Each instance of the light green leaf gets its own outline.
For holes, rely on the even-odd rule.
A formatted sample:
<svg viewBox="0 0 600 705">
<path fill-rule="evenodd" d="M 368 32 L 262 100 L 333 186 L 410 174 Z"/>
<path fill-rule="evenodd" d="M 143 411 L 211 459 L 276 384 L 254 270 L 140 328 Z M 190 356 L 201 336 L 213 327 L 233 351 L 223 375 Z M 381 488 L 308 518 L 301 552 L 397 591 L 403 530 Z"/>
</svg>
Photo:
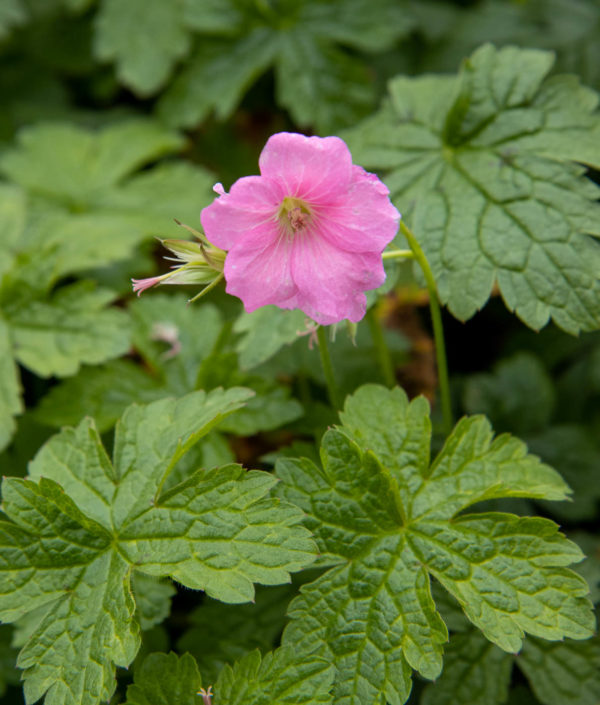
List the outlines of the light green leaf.
<svg viewBox="0 0 600 705">
<path fill-rule="evenodd" d="M 150 368 L 155 371 L 164 382 L 170 394 L 185 394 L 196 387 L 199 367 L 203 360 L 209 356 L 216 344 L 222 331 L 224 321 L 220 312 L 213 304 L 205 303 L 194 306 L 185 305 L 188 297 L 159 294 L 133 301 L 129 309 L 132 315 L 133 333 L 133 342 Z"/>
<path fill-rule="evenodd" d="M 117 75 L 120 81 L 142 97 L 150 96 L 165 84 L 177 60 L 186 54 L 189 48 L 189 36 L 183 25 L 181 2 L 165 2 L 161 0 L 130 0 L 125 4 L 117 0 L 102 0 L 96 19 L 94 50 L 96 57 L 102 61 L 115 61 L 117 69 Z"/>
<path fill-rule="evenodd" d="M 10 440 L 16 428 L 14 417 L 23 410 L 20 385 L 19 373 L 12 356 L 12 346 L 8 326 L 0 317 L 0 450 L 4 449 Z"/>
<path fill-rule="evenodd" d="M 540 702 L 544 705 L 596 705 L 600 700 L 600 640 L 597 636 L 585 641 L 577 641 L 567 640 L 563 642 L 551 643 L 538 639 L 526 639 L 522 653 L 518 655 L 516 662 L 527 678 L 533 691 Z"/>
<path fill-rule="evenodd" d="M 134 607 L 126 582 L 128 567 L 118 554 L 108 550 L 111 536 L 106 529 L 85 516 L 52 480 L 42 479 L 38 485 L 31 481 L 5 479 L 2 486 L 3 511 L 12 522 L 2 522 L 0 529 L 0 550 L 5 568 L 0 610 L 2 619 L 12 621 L 38 607 L 52 605 L 36 626 L 19 656 L 18 666 L 25 669 L 25 698 L 32 703 L 49 690 L 49 701 L 86 704 L 108 699 L 114 688 L 114 664 L 125 666 L 132 660 L 138 647 L 137 628 L 132 616 Z"/>
<path fill-rule="evenodd" d="M 182 229 L 174 224 L 175 218 L 196 228 L 199 221 L 199 211 L 212 202 L 215 196 L 212 188 L 216 180 L 214 175 L 202 168 L 183 161 L 172 161 L 159 164 L 151 169 L 134 175 L 125 182 L 115 185 L 99 194 L 94 201 L 95 207 L 113 211 L 135 214 L 142 223 L 144 214 L 153 220 L 153 233 L 162 236 L 175 236 L 183 240 L 187 235 Z"/>
<path fill-rule="evenodd" d="M 171 599 L 177 591 L 171 582 L 166 580 L 159 580 L 135 570 L 132 575 L 132 589 L 136 605 L 136 612 L 142 630 L 148 630 L 164 621 L 169 616 L 171 605 Z"/>
<path fill-rule="evenodd" d="M 332 665 L 315 653 L 300 652 L 292 647 L 284 646 L 262 657 L 259 651 L 251 652 L 232 667 L 224 667 L 214 688 L 216 703 L 231 705 L 258 705 L 267 701 L 273 705 L 283 705 L 288 702 L 297 705 L 309 705 L 332 702 L 330 692 L 334 671 Z"/>
<path fill-rule="evenodd" d="M 297 591 L 293 586 L 281 586 L 276 588 L 257 588 L 255 603 L 243 605 L 228 605 L 208 599 L 190 615 L 191 626 L 178 641 L 178 650 L 182 652 L 188 651 L 196 658 L 206 683 L 215 683 L 221 668 L 227 663 L 232 663 L 250 651 L 257 648 L 264 652 L 272 649 L 285 624 L 285 615 L 288 604 Z"/>
<path fill-rule="evenodd" d="M 97 429 L 102 432 L 112 428 L 127 406 L 133 403 L 147 403 L 166 395 L 163 386 L 138 365 L 128 360 L 114 360 L 104 365 L 84 368 L 76 375 L 53 387 L 33 412 L 36 420 L 51 427 L 61 427 L 67 425 L 75 425 L 87 414 L 95 418 Z"/>
<path fill-rule="evenodd" d="M 355 158 L 367 168 L 383 169 L 395 203 L 408 218 L 432 265 L 441 299 L 458 319 L 468 319 L 486 303 L 496 283 L 507 306 L 532 328 L 539 329 L 551 319 L 569 333 L 600 328 L 600 249 L 588 235 L 600 236 L 600 192 L 577 163 L 600 165 L 600 122 L 596 109 L 599 99 L 594 92 L 579 85 L 576 77 L 546 77 L 553 63 L 552 53 L 509 47 L 498 50 L 488 44 L 475 52 L 464 64 L 458 77 L 425 76 L 414 79 L 398 77 L 390 83 L 390 97 L 379 114 L 346 135 Z"/>
<path fill-rule="evenodd" d="M 9 178 L 26 189 L 31 201 L 26 227 L 18 241 L 18 264 L 7 273 L 0 285 L 6 296 L 12 299 L 40 291 L 47 292 L 63 276 L 128 259 L 140 241 L 151 236 L 182 236 L 183 231 L 174 223 L 174 218 L 193 223 L 197 220 L 199 209 L 214 199 L 210 186 L 214 180 L 204 169 L 183 163 L 167 163 L 132 177 L 132 172 L 162 156 L 179 150 L 183 143 L 181 137 L 149 120 L 138 119 L 119 122 L 95 131 L 65 123 L 41 124 L 21 131 L 17 145 L 6 152 L 0 160 L 0 170 Z M 8 270 L 12 257 L 10 246 L 0 258 L 0 274 Z M 15 212 L 20 196 L 12 186 L 14 197 L 7 193 L 8 208 Z M 142 259 L 140 267 L 146 267 L 146 260 Z M 155 198 L 159 190 L 162 198 Z"/>
<path fill-rule="evenodd" d="M 25 200 L 23 191 L 15 186 L 0 184 L 0 269 L 0 278 L 14 265 L 14 255 L 22 235 L 25 222 Z"/>
<path fill-rule="evenodd" d="M 69 705 L 93 705 L 110 698 L 115 686 L 114 667 L 130 664 L 139 648 L 139 623 L 157 622 L 167 612 L 168 586 L 149 586 L 147 577 L 136 577 L 132 593 L 132 571 L 174 577 L 188 587 L 206 590 L 220 599 L 239 601 L 253 599 L 253 581 L 269 584 L 289 581 L 289 572 L 307 566 L 315 555 L 307 530 L 299 526 L 301 511 L 266 495 L 275 480 L 270 474 L 229 466 L 210 472 L 199 471 L 183 483 L 161 495 L 161 489 L 176 461 L 213 425 L 240 406 L 251 394 L 246 389 L 194 393 L 177 401 L 165 399 L 144 407 L 130 407 L 116 429 L 112 463 L 90 419 L 49 439 L 33 461 L 28 479 L 5 478 L 2 489 L 4 521 L 0 521 L 0 560 L 3 566 L 3 586 L 0 596 L 0 618 L 7 621 L 24 620 L 24 646 L 18 661 L 24 670 L 26 700 L 33 702 L 47 693 L 48 702 Z"/>
<path fill-rule="evenodd" d="M 93 200 L 102 190 L 110 187 L 142 166 L 164 155 L 178 150 L 183 144 L 179 136 L 150 121 L 137 119 L 115 124 L 96 132 L 68 124 L 42 124 L 22 130 L 19 134 L 18 147 L 1 155 L 0 168 L 5 175 L 31 192 L 53 198 L 79 208 Z"/>
<path fill-rule="evenodd" d="M 170 576 L 187 586 L 203 590 L 210 596 L 229 603 L 249 602 L 254 596 L 253 581 L 268 585 L 274 585 L 289 581 L 289 573 L 302 569 L 311 559 L 311 542 L 307 535 L 295 526 L 301 519 L 301 512 L 290 505 L 279 506 L 271 499 L 263 499 L 276 480 L 265 472 L 243 470 L 239 465 L 230 465 L 199 472 L 165 494 L 152 511 L 146 510 L 127 522 L 120 533 L 122 550 L 132 564 L 142 563 L 144 571 L 157 576 Z M 160 535 L 154 530 L 157 525 L 161 527 Z"/>
<path fill-rule="evenodd" d="M 196 388 L 211 389 L 218 387 L 246 386 L 255 389 L 257 395 L 230 420 L 221 425 L 222 430 L 238 435 L 248 435 L 275 429 L 298 418 L 303 412 L 301 405 L 289 396 L 289 390 L 257 376 L 239 372 L 236 354 L 224 352 L 211 353 L 224 332 L 224 322 L 218 309 L 208 302 L 200 306 L 185 306 L 186 298 L 179 296 L 156 295 L 136 300 L 130 306 L 134 345 L 146 363 L 143 369 L 129 361 L 113 361 L 104 366 L 83 369 L 80 374 L 53 388 L 35 412 L 36 419 L 52 426 L 78 423 L 85 414 L 93 414 L 101 431 L 111 427 L 129 404 L 135 402 L 147 402 L 169 395 L 182 395 Z"/>
<path fill-rule="evenodd" d="M 168 654 L 154 653 L 146 657 L 140 668 L 135 671 L 133 684 L 128 686 L 126 705 L 198 705 L 200 699 L 198 693 L 202 685 L 202 680 L 196 662 L 192 656 L 185 654 L 180 657 L 172 652 Z"/>
<path fill-rule="evenodd" d="M 125 353 L 129 347 L 129 334 L 127 317 L 122 311 L 106 307 L 114 297 L 112 292 L 94 288 L 90 282 L 81 282 L 58 289 L 49 300 L 26 301 L 14 306 L 7 302 L 4 312 L 7 324 L 11 327 L 13 354 L 19 362 L 43 377 L 52 375 L 65 376 L 74 374 L 82 364 L 97 364 Z"/>
<path fill-rule="evenodd" d="M 221 430 L 240 436 L 250 436 L 262 431 L 270 431 L 296 420 L 303 415 L 302 405 L 295 399 L 290 398 L 289 391 L 281 387 L 268 389 L 268 386 L 263 392 L 259 392 L 256 397 L 249 402 L 246 408 L 242 409 L 220 426 Z"/>
<path fill-rule="evenodd" d="M 0 41 L 9 35 L 13 28 L 22 24 L 27 20 L 27 12 L 22 0 L 5 0 L 0 6 Z"/>
<path fill-rule="evenodd" d="M 471 629 L 463 633 L 453 635 L 446 650 L 444 662 L 444 670 L 440 678 L 433 684 L 428 684 L 420 701 L 420 705 L 501 705 L 507 701 L 512 667 L 512 657 L 489 642 L 476 630 Z"/>
<path fill-rule="evenodd" d="M 240 407 L 252 394 L 249 390 L 236 388 L 225 391 L 219 388 L 208 394 L 202 391 L 190 394 L 178 400 L 162 399 L 146 406 L 131 405 L 117 424 L 113 449 L 114 469 L 100 441 L 93 420 L 85 418 L 76 429 L 68 428 L 51 438 L 42 448 L 30 465 L 29 472 L 33 478 L 46 477 L 58 482 L 77 503 L 85 506 L 89 515 L 108 525 L 121 526 L 126 518 L 147 510 L 156 495 L 163 477 L 194 444 L 225 416 Z"/>
<path fill-rule="evenodd" d="M 378 703 L 381 692 L 392 705 L 401 705 L 410 693 L 410 668 L 433 680 L 440 674 L 442 646 L 448 635 L 431 596 L 430 574 L 458 600 L 467 617 L 492 641 L 508 652 L 520 650 L 524 631 L 553 640 L 568 636 L 580 640 L 593 634 L 594 621 L 585 581 L 564 566 L 582 559 L 581 550 L 558 532 L 558 527 L 550 520 L 495 513 L 458 514 L 483 499 L 519 496 L 552 499 L 565 498 L 568 489 L 557 473 L 526 452 L 525 444 L 505 434 L 494 439 L 488 422 L 482 416 L 461 419 L 435 460 L 429 465 L 430 432 L 429 407 L 422 397 L 410 403 L 402 390 L 366 385 L 348 399 L 341 415 L 342 428 L 327 431 L 321 444 L 322 471 L 309 460 L 279 459 L 276 466 L 283 496 L 306 511 L 305 525 L 313 531 L 323 560 L 335 566 L 316 581 L 304 587 L 290 607 L 291 622 L 284 636 L 284 643 L 321 643 L 321 652 L 338 668 L 334 699 L 341 703 Z"/>
</svg>

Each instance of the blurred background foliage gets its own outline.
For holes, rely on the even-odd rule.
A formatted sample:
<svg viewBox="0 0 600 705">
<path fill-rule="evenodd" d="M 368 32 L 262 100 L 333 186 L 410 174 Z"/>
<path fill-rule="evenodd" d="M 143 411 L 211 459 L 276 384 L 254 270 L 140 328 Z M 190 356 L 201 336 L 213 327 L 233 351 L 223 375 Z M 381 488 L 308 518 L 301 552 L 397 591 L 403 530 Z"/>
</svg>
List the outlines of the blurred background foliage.
<svg viewBox="0 0 600 705">
<path fill-rule="evenodd" d="M 173 217 L 197 227 L 199 210 L 212 200 L 211 185 L 257 172 L 257 157 L 268 135 L 283 129 L 327 136 L 352 127 L 379 107 L 389 79 L 399 74 L 456 73 L 462 60 L 483 42 L 549 49 L 557 54 L 553 73 L 572 72 L 588 85 L 600 90 L 600 0 L 104 0 L 0 0 L 0 448 L 3 474 L 22 474 L 39 446 L 57 428 L 92 413 L 109 442 L 115 420 L 129 403 L 185 393 L 192 389 L 240 384 L 257 390 L 255 400 L 209 436 L 188 462 L 213 466 L 236 458 L 248 465 L 268 467 L 279 452 L 315 453 L 311 442 L 334 420 L 327 406 L 317 353 L 309 348 L 302 314 L 283 319 L 272 309 L 245 316 L 237 302 L 217 293 L 207 302 L 188 308 L 181 292 L 149 293 L 139 302 L 131 295 L 129 279 L 166 271 L 155 237 L 184 237 Z M 600 335 L 592 332 L 574 338 L 549 325 L 540 334 L 528 330 L 507 312 L 498 297 L 465 325 L 446 315 L 445 319 L 456 414 L 486 413 L 498 432 L 513 432 L 563 474 L 575 491 L 573 503 L 534 507 L 556 519 L 591 555 L 582 568 L 596 589 L 600 572 Z M 165 586 L 152 608 L 157 586 L 145 587 L 149 614 L 143 650 L 190 650 L 213 677 L 220 665 L 257 646 L 268 650 L 279 636 L 291 590 L 284 587 L 259 596 L 254 606 L 227 608 L 189 593 L 176 595 L 172 615 L 163 623 L 172 592 Z M 407 267 L 390 269 L 385 295 L 370 315 L 383 319 L 399 382 L 413 395 L 422 393 L 435 403 L 436 374 L 425 297 Z M 520 671 L 503 664 L 504 686 L 478 703 L 511 701 L 555 705 L 557 691 L 540 685 L 559 656 L 532 645 Z M 334 365 L 345 393 L 368 381 L 382 382 L 368 324 L 359 325 L 356 348 L 342 328 L 333 347 Z M 600 697 L 598 678 L 584 669 L 598 659 L 598 644 L 573 658 L 583 674 L 580 689 L 559 691 L 561 704 L 594 705 Z M 10 628 L 0 628 L 0 691 L 7 703 L 22 702 Z M 458 683 L 425 689 L 422 702 L 462 702 Z M 459 624 L 454 658 L 464 663 L 480 649 Z M 217 623 L 209 654 L 200 636 Z M 517 513 L 532 511 L 524 501 L 509 507 Z M 420 702 L 422 688 L 417 686 L 410 702 Z"/>
</svg>

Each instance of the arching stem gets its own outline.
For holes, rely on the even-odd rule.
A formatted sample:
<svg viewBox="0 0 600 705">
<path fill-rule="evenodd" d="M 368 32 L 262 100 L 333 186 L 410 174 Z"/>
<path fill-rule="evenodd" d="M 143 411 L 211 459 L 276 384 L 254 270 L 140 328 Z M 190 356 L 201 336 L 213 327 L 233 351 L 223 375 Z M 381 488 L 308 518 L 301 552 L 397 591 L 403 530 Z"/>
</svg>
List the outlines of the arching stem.
<svg viewBox="0 0 600 705">
<path fill-rule="evenodd" d="M 429 295 L 429 300 L 435 346 L 440 394 L 445 436 L 451 433 L 453 426 L 452 410 L 446 352 L 441 312 L 435 280 L 429 263 L 415 236 L 409 228 L 401 221 L 400 228 L 424 274 Z"/>
<path fill-rule="evenodd" d="M 338 388 L 336 383 L 327 340 L 327 333 L 325 327 L 319 325 L 317 329 L 317 335 L 319 351 L 329 397 L 332 406 L 338 411 L 341 409 L 341 400 Z"/>
</svg>

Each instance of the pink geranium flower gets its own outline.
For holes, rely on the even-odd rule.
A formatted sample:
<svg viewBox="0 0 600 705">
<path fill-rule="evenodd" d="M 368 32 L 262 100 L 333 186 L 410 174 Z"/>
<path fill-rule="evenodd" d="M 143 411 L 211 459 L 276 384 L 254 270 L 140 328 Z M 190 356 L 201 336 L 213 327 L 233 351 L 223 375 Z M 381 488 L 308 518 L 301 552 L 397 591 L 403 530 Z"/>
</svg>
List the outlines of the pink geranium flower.
<svg viewBox="0 0 600 705">
<path fill-rule="evenodd" d="M 260 176 L 244 177 L 235 182 L 227 194 L 219 183 L 214 187 L 219 197 L 201 213 L 201 221 L 208 241 L 227 251 L 224 268 L 227 292 L 241 298 L 248 313 L 271 303 L 283 309 L 300 309 L 317 322 L 326 325 L 346 319 L 356 322 L 364 316 L 366 309 L 365 291 L 379 287 L 385 279 L 381 253 L 397 232 L 400 215 L 389 199 L 389 190 L 376 176 L 353 164 L 350 152 L 344 141 L 336 137 L 309 137 L 292 133 L 278 133 L 269 139 L 260 156 Z"/>
</svg>

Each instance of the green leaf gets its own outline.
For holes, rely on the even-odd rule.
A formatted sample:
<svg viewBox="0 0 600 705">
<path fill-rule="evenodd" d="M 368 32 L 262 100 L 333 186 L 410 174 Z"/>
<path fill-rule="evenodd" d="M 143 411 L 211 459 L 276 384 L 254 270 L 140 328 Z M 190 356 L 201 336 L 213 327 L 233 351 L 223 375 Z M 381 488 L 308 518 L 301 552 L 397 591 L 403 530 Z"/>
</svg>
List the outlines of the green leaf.
<svg viewBox="0 0 600 705">
<path fill-rule="evenodd" d="M 0 450 L 4 449 L 10 440 L 16 429 L 16 424 L 13 417 L 23 410 L 20 385 L 19 373 L 12 356 L 12 346 L 9 329 L 5 322 L 0 317 Z"/>
<path fill-rule="evenodd" d="M 134 684 L 128 686 L 126 705 L 197 705 L 200 699 L 198 693 L 202 685 L 202 680 L 196 662 L 192 656 L 185 654 L 180 657 L 172 652 L 168 654 L 158 653 L 149 654 L 143 662 L 141 667 L 134 672 Z"/>
<path fill-rule="evenodd" d="M 187 23 L 201 35 L 196 54 L 159 103 L 159 114 L 171 125 L 191 127 L 202 121 L 214 110 L 220 120 L 229 117 L 250 85 L 270 67 L 275 70 L 277 99 L 281 106 L 288 110 L 296 123 L 302 126 L 314 125 L 321 133 L 330 133 L 340 126 L 347 126 L 368 113 L 375 96 L 375 82 L 357 52 L 365 50 L 381 51 L 391 46 L 396 39 L 410 31 L 415 22 L 405 8 L 389 0 L 304 0 L 265 5 L 235 0 L 225 0 L 217 5 L 199 0 L 187 0 L 185 14 Z"/>
<path fill-rule="evenodd" d="M 297 705 L 309 705 L 332 702 L 330 692 L 334 670 L 332 665 L 315 653 L 299 652 L 291 646 L 284 646 L 261 658 L 260 652 L 254 650 L 232 667 L 225 666 L 221 672 L 218 680 L 214 687 L 216 704 L 239 705 L 258 705 L 267 701 L 275 705 L 290 703 Z"/>
<path fill-rule="evenodd" d="M 18 685 L 19 681 L 19 674 L 16 668 L 16 663 L 17 651 L 11 644 L 12 633 L 13 631 L 9 626 L 0 626 L 0 695 L 4 695 L 7 685 Z"/>
<path fill-rule="evenodd" d="M 62 201 L 74 206 L 90 203 L 104 189 L 111 187 L 136 170 L 164 155 L 178 150 L 183 144 L 179 136 L 150 121 L 137 119 L 115 124 L 96 132 L 68 124 L 42 124 L 22 130 L 19 134 L 18 146 L 2 155 L 0 162 L 1 171 L 12 180 L 32 192 Z"/>
<path fill-rule="evenodd" d="M 148 403 L 164 396 L 164 388 L 138 365 L 128 360 L 114 360 L 104 365 L 81 369 L 80 373 L 55 386 L 44 397 L 33 413 L 35 420 L 52 427 L 61 427 L 65 425 L 75 425 L 87 414 L 95 418 L 97 429 L 102 432 L 112 428 L 127 406 L 134 402 Z"/>
<path fill-rule="evenodd" d="M 249 435 L 277 428 L 298 418 L 303 412 L 301 405 L 289 396 L 289 390 L 257 376 L 239 372 L 236 355 L 228 352 L 220 352 L 222 339 L 228 330 L 218 309 L 208 302 L 200 306 L 185 306 L 186 298 L 179 296 L 156 295 L 134 301 L 131 306 L 134 345 L 146 363 L 143 369 L 128 360 L 114 361 L 104 366 L 84 369 L 80 374 L 53 388 L 45 397 L 35 413 L 36 419 L 51 426 L 78 423 L 84 415 L 92 413 L 101 432 L 110 428 L 130 403 L 151 401 L 169 395 L 182 395 L 196 388 L 208 390 L 217 387 L 245 386 L 256 390 L 256 396 L 230 420 L 220 425 L 223 431 L 239 435 Z"/>
<path fill-rule="evenodd" d="M 170 581 L 158 580 L 139 572 L 134 572 L 132 576 L 132 589 L 136 604 L 136 609 L 140 624 L 142 630 L 148 630 L 164 621 L 169 616 L 171 605 L 171 599 L 177 591 Z"/>
<path fill-rule="evenodd" d="M 82 364 L 96 364 L 125 353 L 129 347 L 129 334 L 127 317 L 122 311 L 106 306 L 115 298 L 112 292 L 94 288 L 92 282 L 80 282 L 58 289 L 49 300 L 27 301 L 17 305 L 6 304 L 4 314 L 11 331 L 14 357 L 21 363 L 43 377 L 52 375 L 65 376 L 74 374 Z"/>
<path fill-rule="evenodd" d="M 427 686 L 421 700 L 421 705 L 498 705 L 512 701 L 507 693 L 514 661 L 527 678 L 539 702 L 545 705 L 596 705 L 600 692 L 600 643 L 597 637 L 582 641 L 567 640 L 560 642 L 549 642 L 533 637 L 526 638 L 521 652 L 513 658 L 488 642 L 475 630 L 471 629 L 462 633 L 453 635 L 446 650 L 444 672 L 439 680 Z"/>
<path fill-rule="evenodd" d="M 0 184 L 0 245 L 0 278 L 14 265 L 14 255 L 22 235 L 25 222 L 25 201 L 24 194 L 21 189 L 10 185 Z"/>
<path fill-rule="evenodd" d="M 517 664 L 527 678 L 535 695 L 543 705 L 596 705 L 600 699 L 600 640 L 597 636 L 585 641 L 577 641 L 567 640 L 563 642 L 553 643 L 531 638 L 526 640 L 523 650 L 517 658 Z"/>
<path fill-rule="evenodd" d="M 471 414 L 483 414 L 488 417 L 497 431 L 509 431 L 522 436 L 544 429 L 549 423 L 555 407 L 555 393 L 551 378 L 538 358 L 528 353 L 522 352 L 495 365 L 493 374 L 478 374 L 470 376 L 466 381 L 463 398 L 464 408 Z"/>
<path fill-rule="evenodd" d="M 26 21 L 27 17 L 26 8 L 21 0 L 5 0 L 0 7 L 0 41 L 9 35 L 13 28 L 22 24 Z"/>
<path fill-rule="evenodd" d="M 301 569 L 313 560 L 315 550 L 306 530 L 299 526 L 301 511 L 266 495 L 275 481 L 271 475 L 230 465 L 213 471 L 199 471 L 179 485 L 161 494 L 166 478 L 178 460 L 223 417 L 238 408 L 251 395 L 247 389 L 193 393 L 179 400 L 165 399 L 144 407 L 130 406 L 116 428 L 112 463 L 90 418 L 50 439 L 31 462 L 29 479 L 5 478 L 2 487 L 4 521 L 0 522 L 0 557 L 3 567 L 3 588 L 0 597 L 0 618 L 10 622 L 32 615 L 26 628 L 28 636 L 18 662 L 24 670 L 26 700 L 33 702 L 47 693 L 48 701 L 74 705 L 92 705 L 110 698 L 115 686 L 114 665 L 128 666 L 139 648 L 137 609 L 130 582 L 133 570 L 177 579 L 189 588 L 202 589 L 221 600 L 239 602 L 253 599 L 253 580 L 267 585 L 289 581 L 289 572 Z M 142 622 L 155 622 L 165 613 L 167 596 L 165 587 L 149 592 L 147 578 L 140 579 L 145 594 L 137 608 Z M 140 592 L 139 579 L 133 589 Z"/>
<path fill-rule="evenodd" d="M 275 588 L 257 588 L 255 602 L 247 605 L 228 605 L 208 599 L 190 615 L 191 626 L 178 641 L 178 650 L 190 652 L 196 659 L 206 683 L 214 683 L 220 671 L 226 663 L 231 663 L 257 648 L 264 652 L 273 648 L 276 639 L 281 633 L 285 625 L 285 615 L 287 607 L 296 590 L 291 586 L 283 586 Z"/>
<path fill-rule="evenodd" d="M 590 587 L 591 598 L 594 603 L 600 602 L 600 537 L 579 531 L 574 533 L 571 537 L 580 547 L 586 556 L 586 559 L 577 565 L 577 570 L 586 580 Z"/>
<path fill-rule="evenodd" d="M 91 130 L 65 123 L 41 124 L 20 131 L 18 145 L 6 151 L 0 160 L 0 170 L 9 178 L 26 189 L 31 201 L 26 230 L 18 242 L 19 264 L 11 270 L 9 280 L 2 282 L 2 289 L 10 288 L 10 297 L 23 296 L 23 288 L 47 292 L 61 277 L 88 269 L 101 267 L 132 256 L 133 249 L 141 240 L 150 236 L 181 236 L 183 230 L 174 224 L 174 218 L 195 223 L 199 208 L 211 202 L 214 197 L 210 187 L 214 180 L 204 169 L 183 163 L 165 163 L 139 174 L 132 173 L 163 156 L 179 150 L 183 144 L 181 137 L 149 120 L 136 119 L 118 122 L 98 130 Z M 7 268 L 0 257 L 0 274 Z"/>
<path fill-rule="evenodd" d="M 142 97 L 151 96 L 166 83 L 177 60 L 186 54 L 189 48 L 189 36 L 183 25 L 180 1 L 166 3 L 162 0 L 130 0 L 125 4 L 117 0 L 102 0 L 96 19 L 96 29 L 94 47 L 96 57 L 102 61 L 115 61 L 117 68 L 117 75 L 120 81 Z"/>
<path fill-rule="evenodd" d="M 130 305 L 133 325 L 133 343 L 140 352 L 150 369 L 155 370 L 171 394 L 184 394 L 196 387 L 199 365 L 213 350 L 222 332 L 224 323 L 222 315 L 214 305 L 207 303 L 195 306 L 186 305 L 187 297 L 154 294 L 150 297 L 138 299 Z"/>
<path fill-rule="evenodd" d="M 600 464 L 600 450 L 594 437 L 584 427 L 572 425 L 554 425 L 526 439 L 530 450 L 557 469 L 573 489 L 573 502 L 548 506 L 544 508 L 561 519 L 573 521 L 595 518 L 597 504 L 600 497 L 600 487 L 597 481 L 598 471 Z"/>
<path fill-rule="evenodd" d="M 322 557 L 335 567 L 305 588 L 290 607 L 291 622 L 284 636 L 284 643 L 320 643 L 322 653 L 337 666 L 336 703 L 377 703 L 382 692 L 392 705 L 403 703 L 409 695 L 411 667 L 432 680 L 442 672 L 442 645 L 448 633 L 431 597 L 430 575 L 458 600 L 468 619 L 482 631 L 485 637 L 510 653 L 520 650 L 524 631 L 549 639 L 586 638 L 593 633 L 594 621 L 585 581 L 564 566 L 582 559 L 581 550 L 558 532 L 558 527 L 550 520 L 495 513 L 463 514 L 464 509 L 485 499 L 511 497 L 565 499 L 568 488 L 556 472 L 526 452 L 525 444 L 505 434 L 494 439 L 488 422 L 482 416 L 461 419 L 431 466 L 429 462 L 431 425 L 427 402 L 421 397 L 410 403 L 402 390 L 366 385 L 348 398 L 341 416 L 343 427 L 326 432 L 321 445 L 322 470 L 308 460 L 280 459 L 275 467 L 283 482 L 282 495 L 306 511 L 306 526 L 313 531 Z"/>
<path fill-rule="evenodd" d="M 440 678 L 433 684 L 428 684 L 420 701 L 420 705 L 501 705 L 507 701 L 512 667 L 512 658 L 507 654 L 486 640 L 478 631 L 472 629 L 462 633 L 453 635 L 446 650 L 444 662 L 444 670 Z"/>
<path fill-rule="evenodd" d="M 300 311 L 286 311 L 273 306 L 265 306 L 250 314 L 244 313 L 237 319 L 234 325 L 234 330 L 243 335 L 236 347 L 242 369 L 251 369 L 265 362 L 283 347 L 297 340 L 299 334 L 306 329 L 305 321 L 307 317 Z"/>
<path fill-rule="evenodd" d="M 458 77 L 428 76 L 413 79 L 398 77 L 390 83 L 390 97 L 380 112 L 347 135 L 354 157 L 367 168 L 383 169 L 395 203 L 409 220 L 431 264 L 442 300 L 461 321 L 469 318 L 486 303 L 496 283 L 508 308 L 535 330 L 552 320 L 569 333 L 600 328 L 600 285 L 597 274 L 600 263 L 600 248 L 588 235 L 600 236 L 599 188 L 585 177 L 585 169 L 574 162 L 600 165 L 600 121 L 596 111 L 598 96 L 580 85 L 574 76 L 545 78 L 553 65 L 552 53 L 509 47 L 498 50 L 486 44 L 466 60 Z"/>
<path fill-rule="evenodd" d="M 234 40 L 204 40 L 181 74 L 174 80 L 158 103 L 158 116 L 168 124 L 178 127 L 191 128 L 204 120 L 213 110 L 221 121 L 228 118 L 238 105 L 244 93 L 250 86 L 270 65 L 277 50 L 277 37 L 271 37 L 268 29 L 259 27 L 246 32 Z"/>
</svg>

